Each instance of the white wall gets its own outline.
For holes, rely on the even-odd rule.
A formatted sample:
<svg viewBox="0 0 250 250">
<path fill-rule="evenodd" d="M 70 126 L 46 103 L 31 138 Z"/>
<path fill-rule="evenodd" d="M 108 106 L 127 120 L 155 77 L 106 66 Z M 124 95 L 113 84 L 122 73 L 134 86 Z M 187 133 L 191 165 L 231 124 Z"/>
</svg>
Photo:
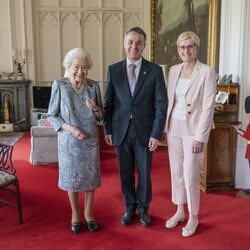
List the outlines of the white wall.
<svg viewBox="0 0 250 250">
<path fill-rule="evenodd" d="M 0 74 L 3 72 L 13 72 L 12 51 L 12 44 L 11 29 L 10 8 L 10 1 L 0 0 L 0 51 Z"/>
<path fill-rule="evenodd" d="M 249 48 L 250 40 L 250 0 L 222 0 L 221 25 L 220 54 L 219 71 L 221 75 L 228 74 L 233 74 L 233 80 L 240 83 L 240 93 L 239 120 L 243 122 L 243 128 L 244 130 L 248 122 L 244 109 L 244 101 L 246 96 L 250 95 L 250 72 L 249 68 L 250 62 L 250 52 Z M 246 140 L 244 140 L 240 137 L 238 137 L 237 146 L 236 168 L 235 179 L 237 188 L 250 188 L 250 173 L 248 160 L 244 158 L 246 147 Z"/>
</svg>

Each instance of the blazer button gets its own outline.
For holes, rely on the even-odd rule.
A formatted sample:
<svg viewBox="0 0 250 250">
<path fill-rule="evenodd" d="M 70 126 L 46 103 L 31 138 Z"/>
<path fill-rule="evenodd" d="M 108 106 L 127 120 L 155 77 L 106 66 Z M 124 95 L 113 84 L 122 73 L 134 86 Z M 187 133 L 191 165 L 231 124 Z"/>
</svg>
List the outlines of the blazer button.
<svg viewBox="0 0 250 250">
<path fill-rule="evenodd" d="M 187 104 L 188 107 L 192 106 L 190 105 L 192 104 Z"/>
<path fill-rule="evenodd" d="M 191 111 L 189 111 L 188 114 L 191 114 Z"/>
</svg>

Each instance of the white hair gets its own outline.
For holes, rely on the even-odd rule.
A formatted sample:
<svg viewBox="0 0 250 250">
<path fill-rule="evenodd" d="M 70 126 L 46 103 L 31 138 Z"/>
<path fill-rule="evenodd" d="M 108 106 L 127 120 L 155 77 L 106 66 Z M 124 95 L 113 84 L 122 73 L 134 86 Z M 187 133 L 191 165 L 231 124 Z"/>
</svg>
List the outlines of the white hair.
<svg viewBox="0 0 250 250">
<path fill-rule="evenodd" d="M 64 68 L 66 69 L 65 73 L 65 77 L 66 75 L 68 70 L 72 63 L 74 59 L 81 59 L 86 61 L 88 65 L 88 69 L 90 69 L 93 65 L 90 55 L 81 48 L 74 48 L 67 52 L 67 54 L 65 56 L 63 63 Z"/>
</svg>

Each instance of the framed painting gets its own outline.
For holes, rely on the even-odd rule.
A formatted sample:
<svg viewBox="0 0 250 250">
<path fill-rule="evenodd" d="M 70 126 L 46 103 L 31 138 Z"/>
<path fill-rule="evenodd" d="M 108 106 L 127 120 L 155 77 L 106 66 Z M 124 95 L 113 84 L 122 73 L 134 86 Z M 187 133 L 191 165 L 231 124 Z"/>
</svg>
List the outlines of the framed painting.
<svg viewBox="0 0 250 250">
<path fill-rule="evenodd" d="M 198 59 L 202 62 L 212 66 L 218 71 L 219 47 L 220 8 L 222 2 L 219 0 L 151 0 L 151 35 L 150 58 L 153 61 L 158 64 L 165 65 L 167 71 L 171 66 L 180 62 L 176 46 L 176 42 L 178 35 L 182 32 L 190 30 L 195 32 L 199 36 L 201 44 Z"/>
</svg>

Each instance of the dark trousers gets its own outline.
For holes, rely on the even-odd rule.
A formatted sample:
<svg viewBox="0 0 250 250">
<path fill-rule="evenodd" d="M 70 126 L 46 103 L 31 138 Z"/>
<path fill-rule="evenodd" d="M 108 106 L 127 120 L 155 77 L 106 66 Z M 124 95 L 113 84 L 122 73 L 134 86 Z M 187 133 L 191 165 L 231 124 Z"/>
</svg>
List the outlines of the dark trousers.
<svg viewBox="0 0 250 250">
<path fill-rule="evenodd" d="M 127 213 L 133 213 L 137 208 L 140 214 L 141 213 L 147 212 L 152 196 L 151 172 L 152 158 L 152 152 L 148 151 L 148 147 L 142 147 L 139 142 L 136 136 L 132 120 L 128 129 L 127 134 L 122 144 L 116 147 L 116 151 L 118 159 L 119 168 L 121 183 L 121 187 L 125 203 Z M 135 174 L 135 170 L 136 166 L 138 173 L 138 182 L 136 187 Z M 143 131 L 140 132 L 143 133 Z"/>
</svg>

